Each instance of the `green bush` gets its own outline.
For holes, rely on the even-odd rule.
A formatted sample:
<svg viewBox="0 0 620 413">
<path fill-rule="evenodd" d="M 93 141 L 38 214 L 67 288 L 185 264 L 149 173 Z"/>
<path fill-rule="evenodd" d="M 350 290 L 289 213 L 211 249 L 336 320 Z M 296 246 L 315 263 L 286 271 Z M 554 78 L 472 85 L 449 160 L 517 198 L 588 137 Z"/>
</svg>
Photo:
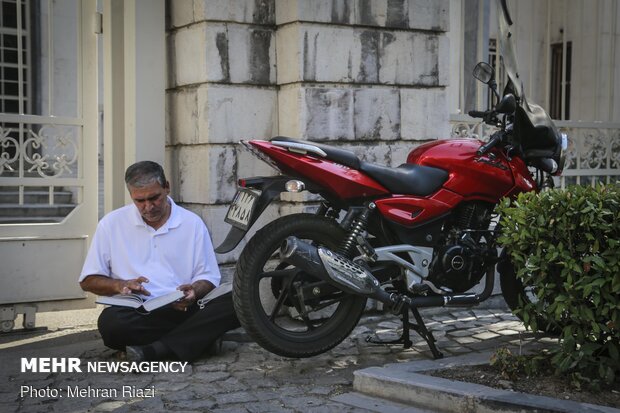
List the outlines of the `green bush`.
<svg viewBox="0 0 620 413">
<path fill-rule="evenodd" d="M 514 201 L 505 200 L 499 207 L 502 231 L 499 242 L 507 251 L 524 286 L 533 288 L 538 299 L 535 303 L 524 303 L 519 312 L 527 327 L 536 330 L 536 314 L 563 328 L 557 346 L 550 351 L 551 362 L 558 373 L 570 374 L 576 382 L 588 384 L 592 387 L 613 382 L 620 372 L 620 187 L 599 185 L 595 188 L 577 186 L 562 190 L 521 194 Z"/>
</svg>

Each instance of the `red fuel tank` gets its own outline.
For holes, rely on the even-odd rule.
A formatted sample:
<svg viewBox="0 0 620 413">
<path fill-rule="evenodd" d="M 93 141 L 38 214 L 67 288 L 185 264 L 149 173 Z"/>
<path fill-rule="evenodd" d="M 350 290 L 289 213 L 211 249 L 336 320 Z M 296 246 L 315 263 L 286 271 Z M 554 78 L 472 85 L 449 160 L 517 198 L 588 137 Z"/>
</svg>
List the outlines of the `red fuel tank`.
<svg viewBox="0 0 620 413">
<path fill-rule="evenodd" d="M 421 145 L 415 149 L 408 155 L 407 162 L 444 169 L 449 172 L 449 179 L 442 187 L 462 196 L 464 200 L 470 200 L 477 199 L 495 203 L 504 196 L 510 194 L 515 185 L 512 168 L 505 156 L 500 150 L 494 149 L 479 157 L 476 152 L 482 144 L 480 140 L 466 139 L 456 139 L 454 140 L 440 140 Z"/>
</svg>

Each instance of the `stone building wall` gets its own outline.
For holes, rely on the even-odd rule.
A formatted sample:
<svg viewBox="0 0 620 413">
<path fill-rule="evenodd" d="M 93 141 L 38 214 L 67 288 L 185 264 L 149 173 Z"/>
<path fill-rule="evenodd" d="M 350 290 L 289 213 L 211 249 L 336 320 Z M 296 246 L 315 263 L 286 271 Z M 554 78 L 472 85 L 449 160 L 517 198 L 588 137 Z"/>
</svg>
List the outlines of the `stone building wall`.
<svg viewBox="0 0 620 413">
<path fill-rule="evenodd" d="M 351 150 L 367 161 L 396 166 L 404 162 L 409 151 L 421 142 L 449 136 L 446 90 L 449 72 L 448 12 L 449 0 L 168 0 L 168 18 L 167 163 L 175 199 L 202 216 L 210 229 L 215 246 L 223 240 L 229 228 L 222 220 L 235 191 L 237 178 L 258 175 L 272 175 L 276 172 L 244 150 L 237 143 L 243 139 L 267 139 L 279 135 L 326 142 Z M 259 228 L 279 215 L 312 208 L 312 197 L 288 197 L 270 207 L 254 228 Z M 234 262 L 243 245 L 218 259 L 222 264 Z"/>
</svg>

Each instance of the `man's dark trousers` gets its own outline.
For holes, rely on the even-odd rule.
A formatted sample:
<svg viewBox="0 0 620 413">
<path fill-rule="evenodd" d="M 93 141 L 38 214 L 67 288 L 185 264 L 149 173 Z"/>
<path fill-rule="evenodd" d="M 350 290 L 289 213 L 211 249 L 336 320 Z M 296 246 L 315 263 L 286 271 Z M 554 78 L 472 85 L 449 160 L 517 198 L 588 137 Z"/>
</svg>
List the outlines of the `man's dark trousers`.
<svg viewBox="0 0 620 413">
<path fill-rule="evenodd" d="M 150 344 L 155 341 L 159 341 L 168 347 L 173 354 L 180 360 L 191 361 L 200 357 L 216 339 L 229 330 L 234 329 L 240 326 L 233 307 L 232 294 L 228 293 L 209 302 L 202 311 L 195 303 L 186 311 L 180 311 L 170 308 L 169 306 L 155 310 L 148 314 L 141 314 L 133 308 L 113 306 L 104 309 L 100 315 L 98 322 L 99 331 L 106 346 L 118 350 L 124 350 L 126 346 Z"/>
</svg>

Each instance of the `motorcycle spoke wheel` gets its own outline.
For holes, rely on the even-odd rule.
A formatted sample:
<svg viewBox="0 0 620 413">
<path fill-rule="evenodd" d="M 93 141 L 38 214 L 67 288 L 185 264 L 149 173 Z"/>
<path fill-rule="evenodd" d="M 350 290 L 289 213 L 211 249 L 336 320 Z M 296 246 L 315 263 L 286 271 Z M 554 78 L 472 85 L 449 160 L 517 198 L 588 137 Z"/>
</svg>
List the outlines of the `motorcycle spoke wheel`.
<svg viewBox="0 0 620 413">
<path fill-rule="evenodd" d="M 332 249 L 336 248 L 346 234 L 334 220 L 310 214 L 297 214 L 280 218 L 257 232 L 244 249 L 238 261 L 233 284 L 233 300 L 238 317 L 243 327 L 256 342 L 269 351 L 287 357 L 308 357 L 325 352 L 341 342 L 357 324 L 365 306 L 365 298 L 346 293 L 280 260 L 279 249 L 283 241 L 289 236 L 295 236 L 303 240 Z"/>
<path fill-rule="evenodd" d="M 271 322 L 285 331 L 298 333 L 315 329 L 328 320 L 337 309 L 338 304 L 345 296 L 341 293 L 339 298 L 335 299 L 331 296 L 327 296 L 325 300 L 320 300 L 308 303 L 296 292 L 297 288 L 301 288 L 306 284 L 316 282 L 316 279 L 294 268 L 279 269 L 283 263 L 279 263 L 273 271 L 267 270 L 258 275 L 259 283 L 258 290 L 263 291 L 267 290 L 274 277 L 281 285 L 277 294 L 272 289 L 273 297 L 266 295 L 261 295 L 261 306 Z"/>
</svg>

